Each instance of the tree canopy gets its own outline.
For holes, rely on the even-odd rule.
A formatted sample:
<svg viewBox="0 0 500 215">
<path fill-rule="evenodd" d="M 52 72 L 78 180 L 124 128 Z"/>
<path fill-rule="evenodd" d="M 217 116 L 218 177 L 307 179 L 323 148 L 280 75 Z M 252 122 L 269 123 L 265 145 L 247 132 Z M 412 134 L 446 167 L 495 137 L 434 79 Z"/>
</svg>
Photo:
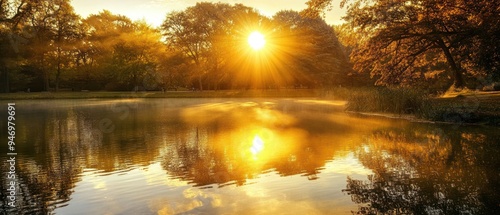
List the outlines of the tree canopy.
<svg viewBox="0 0 500 215">
<path fill-rule="evenodd" d="M 348 60 L 345 55 L 332 27 L 328 25 L 320 17 L 310 18 L 306 17 L 295 11 L 282 11 L 270 18 L 261 15 L 254 9 L 240 4 L 232 5 L 221 3 L 198 3 L 182 11 L 169 13 L 161 28 L 167 45 L 173 50 L 181 53 L 190 61 L 193 68 L 192 77 L 196 80 L 198 89 L 203 90 L 205 85 L 212 85 L 211 89 L 216 89 L 222 85 L 226 88 L 267 88 L 301 86 L 315 87 L 336 84 L 343 78 L 349 70 Z M 254 31 L 260 31 L 265 35 L 267 48 L 258 52 L 249 49 L 246 39 Z"/>
<path fill-rule="evenodd" d="M 443 68 L 439 66 L 442 61 L 447 65 L 445 69 L 453 79 L 453 85 L 458 88 L 466 87 L 464 76 L 472 76 L 476 78 L 487 78 L 491 81 L 498 80 L 500 56 L 500 47 L 497 41 L 500 34 L 500 4 L 495 1 L 433 0 L 379 0 L 375 1 L 361 0 L 342 0 L 339 6 L 347 8 L 347 14 L 344 18 L 349 26 L 352 34 L 359 34 L 366 38 L 362 43 L 358 43 L 351 55 L 356 70 L 369 72 L 374 76 L 378 77 L 378 84 L 386 85 L 391 84 L 411 84 L 415 81 L 427 77 L 425 73 L 434 73 Z M 332 6 L 334 1 L 328 0 L 309 0 L 309 15 L 316 15 Z"/>
<path fill-rule="evenodd" d="M 117 90 L 200 89 L 232 89 L 298 87 L 329 87 L 343 85 L 366 85 L 371 83 L 364 74 L 369 74 L 380 85 L 429 86 L 431 79 L 440 86 L 469 87 L 479 87 L 500 80 L 500 12 L 500 3 L 495 1 L 429 0 L 341 0 L 339 6 L 348 9 L 343 24 L 334 27 L 327 24 L 321 17 L 329 9 L 336 6 L 334 0 L 311 0 L 306 3 L 308 7 L 302 11 L 281 11 L 270 17 L 262 16 L 256 9 L 240 4 L 234 4 L 201 2 L 183 10 L 168 13 L 162 25 L 156 29 L 141 21 L 132 21 L 128 17 L 105 11 L 82 18 L 75 13 L 69 0 L 12 0 L 0 2 L 0 72 L 2 92 L 17 91 L 30 89 L 34 91 L 83 90 Z M 256 30 L 265 36 L 266 44 L 262 50 L 252 50 L 246 42 L 249 35 Z"/>
<path fill-rule="evenodd" d="M 309 8 L 303 11 L 281 11 L 270 17 L 266 17 L 253 8 L 238 4 L 200 2 L 183 10 L 168 13 L 162 25 L 156 29 L 141 21 L 133 21 L 127 17 L 104 10 L 83 18 L 75 13 L 69 0 L 46 1 L 15 0 L 1 1 L 0 22 L 0 45 L 2 49 L 0 56 L 2 92 L 17 91 L 108 90 L 209 89 L 260 89 L 301 87 L 313 88 L 352 85 L 358 81 L 346 53 L 358 54 L 365 43 L 358 42 L 353 46 L 341 44 L 333 26 L 327 24 L 320 16 L 322 9 L 332 6 L 329 1 L 309 2 Z M 262 50 L 253 50 L 247 43 L 248 36 L 256 31 L 265 36 L 266 44 Z M 366 59 L 352 57 L 358 68 L 365 68 L 376 53 L 372 50 L 363 54 Z M 455 61 L 467 57 L 452 45 L 449 38 L 443 38 Z M 481 47 L 492 48 L 491 44 L 473 42 L 477 45 L 477 55 L 486 56 Z M 393 76 L 372 68 L 375 75 L 381 75 L 384 82 L 389 82 Z M 494 62 L 483 56 L 481 66 Z M 469 69 L 469 65 L 459 62 L 456 67 Z M 352 29 L 345 28 L 341 32 L 344 38 Z M 376 68 L 389 67 L 392 63 L 385 64 L 381 62 Z M 394 55 L 401 58 L 405 55 Z"/>
</svg>

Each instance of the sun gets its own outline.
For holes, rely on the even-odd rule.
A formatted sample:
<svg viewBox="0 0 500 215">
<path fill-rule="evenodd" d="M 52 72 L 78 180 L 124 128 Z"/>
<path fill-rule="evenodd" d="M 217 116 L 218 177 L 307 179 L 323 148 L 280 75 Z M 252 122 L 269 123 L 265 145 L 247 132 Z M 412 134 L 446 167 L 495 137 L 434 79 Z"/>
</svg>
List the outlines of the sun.
<svg viewBox="0 0 500 215">
<path fill-rule="evenodd" d="M 254 31 L 249 35 L 248 40 L 249 45 L 255 50 L 259 50 L 263 48 L 266 42 L 266 41 L 263 34 L 259 33 L 261 32 Z"/>
</svg>

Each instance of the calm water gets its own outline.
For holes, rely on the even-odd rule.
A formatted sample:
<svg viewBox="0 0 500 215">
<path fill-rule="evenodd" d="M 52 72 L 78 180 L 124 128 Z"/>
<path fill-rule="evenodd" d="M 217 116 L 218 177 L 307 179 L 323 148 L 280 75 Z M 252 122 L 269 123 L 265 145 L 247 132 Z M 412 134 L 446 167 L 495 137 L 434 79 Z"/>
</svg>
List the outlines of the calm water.
<svg viewBox="0 0 500 215">
<path fill-rule="evenodd" d="M 18 195 L 15 209 L 8 209 L 6 195 L 6 176 L 2 173 L 0 209 L 15 214 L 286 214 L 349 214 L 353 213 L 380 214 L 491 214 L 500 211 L 500 133 L 498 128 L 477 126 L 441 125 L 383 118 L 349 115 L 343 112 L 341 103 L 317 100 L 251 99 L 216 100 L 204 99 L 131 99 L 118 100 L 17 101 L 16 127 Z M 6 113 L 1 114 L 0 139 L 6 140 Z M 1 159 L 6 161 L 7 141 L 2 141 L 0 147 Z M 8 171 L 8 163 L 2 162 L 2 172 Z"/>
</svg>

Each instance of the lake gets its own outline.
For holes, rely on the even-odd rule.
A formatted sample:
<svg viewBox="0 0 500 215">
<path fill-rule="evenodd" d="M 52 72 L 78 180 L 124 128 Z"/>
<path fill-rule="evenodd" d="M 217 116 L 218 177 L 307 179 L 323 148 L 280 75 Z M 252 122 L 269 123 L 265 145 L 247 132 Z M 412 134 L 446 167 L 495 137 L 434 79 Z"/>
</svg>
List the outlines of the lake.
<svg viewBox="0 0 500 215">
<path fill-rule="evenodd" d="M 312 214 L 491 214 L 500 211 L 500 131 L 498 127 L 412 122 L 405 120 L 345 113 L 342 102 L 310 99 L 147 99 L 136 98 L 113 100 L 38 100 L 16 102 L 16 208 L 9 208 L 7 194 L 8 184 L 6 174 L 2 175 L 0 209 L 14 214 Z M 7 160 L 7 105 L 4 101 L 0 129 L 0 151 L 2 160 Z M 9 162 L 2 162 L 2 172 L 9 172 Z"/>
</svg>

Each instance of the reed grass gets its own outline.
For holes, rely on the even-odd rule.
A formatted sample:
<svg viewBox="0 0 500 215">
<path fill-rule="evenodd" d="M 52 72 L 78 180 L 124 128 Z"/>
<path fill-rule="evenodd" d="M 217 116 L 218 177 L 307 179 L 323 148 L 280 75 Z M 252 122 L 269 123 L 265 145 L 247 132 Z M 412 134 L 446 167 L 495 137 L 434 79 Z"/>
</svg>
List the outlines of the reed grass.
<svg viewBox="0 0 500 215">
<path fill-rule="evenodd" d="M 462 95 L 457 95 L 453 97 L 445 97 L 428 94 L 418 89 L 406 88 L 366 88 L 362 89 L 351 89 L 347 98 L 346 111 L 363 112 L 380 113 L 399 114 L 410 114 L 418 118 L 437 122 L 462 123 L 476 123 L 494 125 L 500 125 L 500 94 L 491 95 L 479 92 Z"/>
<path fill-rule="evenodd" d="M 408 114 L 415 114 L 420 109 L 425 106 L 428 101 L 428 96 L 418 90 L 407 88 L 367 88 L 361 89 L 352 90 L 350 94 L 347 97 L 347 101 L 346 110 L 358 112 L 376 112 L 385 113 Z"/>
</svg>

